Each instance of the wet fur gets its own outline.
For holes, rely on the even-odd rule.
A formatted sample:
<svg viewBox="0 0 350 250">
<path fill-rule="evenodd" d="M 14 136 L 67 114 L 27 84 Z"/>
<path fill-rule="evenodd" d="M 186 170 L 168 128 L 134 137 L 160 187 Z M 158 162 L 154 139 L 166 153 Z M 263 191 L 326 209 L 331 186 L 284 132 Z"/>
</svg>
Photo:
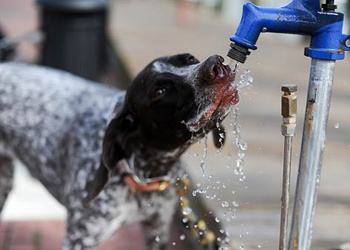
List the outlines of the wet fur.
<svg viewBox="0 0 350 250">
<path fill-rule="evenodd" d="M 145 229 L 146 249 L 150 250 L 165 249 L 168 237 L 168 230 L 177 202 L 177 198 L 174 185 L 164 192 L 150 193 L 133 193 L 125 184 L 115 165 L 121 158 L 134 159 L 138 174 L 146 177 L 170 175 L 175 179 L 183 175 L 180 157 L 193 141 L 202 137 L 216 126 L 209 123 L 196 133 L 191 133 L 181 121 L 196 116 L 199 108 L 193 105 L 195 97 L 194 87 L 188 86 L 188 81 L 193 81 L 189 72 L 174 73 L 170 78 L 182 85 L 177 87 L 181 96 L 188 95 L 188 100 L 170 96 L 160 101 L 167 102 L 174 97 L 177 109 L 172 110 L 171 117 L 160 118 L 151 113 L 154 102 L 149 103 L 145 98 L 148 87 L 142 85 L 149 80 L 151 86 L 154 79 L 165 74 L 164 67 L 160 68 L 151 63 L 135 80 L 127 95 L 123 92 L 81 79 L 70 74 L 46 68 L 12 63 L 0 64 L 0 212 L 12 187 L 13 169 L 13 162 L 18 159 L 29 169 L 30 173 L 42 183 L 56 199 L 66 207 L 68 212 L 67 229 L 63 249 L 95 249 L 112 235 L 122 226 L 139 220 Z M 176 68 L 186 65 L 190 55 L 186 54 L 181 56 L 162 58 L 162 64 L 167 63 Z M 170 112 L 164 105 L 155 109 L 157 114 Z M 198 59 L 192 60 L 189 64 L 199 64 Z M 169 119 L 175 119 L 168 124 Z M 155 242 L 157 236 L 161 239 Z"/>
</svg>

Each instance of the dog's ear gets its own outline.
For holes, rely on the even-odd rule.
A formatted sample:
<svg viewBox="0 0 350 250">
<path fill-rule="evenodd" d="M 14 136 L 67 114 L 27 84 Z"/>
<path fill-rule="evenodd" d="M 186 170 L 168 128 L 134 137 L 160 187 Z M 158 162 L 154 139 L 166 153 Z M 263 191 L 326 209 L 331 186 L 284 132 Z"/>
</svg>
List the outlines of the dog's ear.
<svg viewBox="0 0 350 250">
<path fill-rule="evenodd" d="M 220 126 L 215 128 L 216 129 L 212 130 L 213 140 L 215 147 L 219 149 L 220 148 L 222 148 L 225 142 L 226 136 L 225 128 L 220 123 Z"/>
<path fill-rule="evenodd" d="M 92 202 L 98 195 L 106 186 L 108 184 L 109 178 L 117 163 L 122 159 L 126 157 L 126 153 L 124 149 L 127 143 L 125 142 L 130 135 L 131 131 L 135 129 L 135 120 L 133 116 L 130 112 L 123 110 L 119 115 L 111 120 L 106 130 L 103 142 L 103 146 L 100 166 L 99 167 L 95 175 L 93 180 L 87 183 L 87 196 L 84 200 L 85 207 Z"/>
<path fill-rule="evenodd" d="M 86 188 L 87 192 L 87 196 L 85 197 L 84 198 L 84 206 L 86 207 L 97 197 L 100 192 L 104 189 L 108 182 L 110 174 L 110 170 L 101 162 L 93 180 L 87 183 Z"/>
</svg>

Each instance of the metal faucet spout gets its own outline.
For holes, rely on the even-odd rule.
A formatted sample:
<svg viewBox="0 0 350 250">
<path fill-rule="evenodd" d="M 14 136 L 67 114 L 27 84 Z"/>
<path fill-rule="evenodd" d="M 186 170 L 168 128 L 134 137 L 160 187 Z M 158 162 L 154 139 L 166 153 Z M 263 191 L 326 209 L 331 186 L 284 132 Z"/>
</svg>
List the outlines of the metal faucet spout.
<svg viewBox="0 0 350 250">
<path fill-rule="evenodd" d="M 305 51 L 305 55 L 314 58 L 329 60 L 340 60 L 344 58 L 344 51 L 350 50 L 350 48 L 345 44 L 345 40 L 349 39 L 349 36 L 342 34 L 343 21 L 344 17 L 343 13 L 334 12 L 334 4 L 326 4 L 322 6 L 326 11 L 321 11 L 319 0 L 294 0 L 286 6 L 278 8 L 259 7 L 251 3 L 246 3 L 243 8 L 243 13 L 241 21 L 236 33 L 229 39 L 233 42 L 229 51 L 228 56 L 244 64 L 250 49 L 255 51 L 257 48 L 256 44 L 261 32 L 262 33 L 270 32 L 275 33 L 281 33 L 303 35 L 311 35 L 311 46 Z"/>
</svg>

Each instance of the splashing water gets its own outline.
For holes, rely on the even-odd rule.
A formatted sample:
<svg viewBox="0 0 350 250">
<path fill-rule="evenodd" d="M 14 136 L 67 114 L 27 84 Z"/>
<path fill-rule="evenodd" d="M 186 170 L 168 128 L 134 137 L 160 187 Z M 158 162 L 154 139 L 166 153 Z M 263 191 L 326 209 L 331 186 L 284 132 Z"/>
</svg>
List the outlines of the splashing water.
<svg viewBox="0 0 350 250">
<path fill-rule="evenodd" d="M 242 65 L 243 72 L 239 77 L 240 80 L 237 82 L 235 81 L 231 83 L 234 87 L 236 87 L 239 92 L 243 89 L 251 86 L 254 80 L 254 79 L 251 75 L 251 71 L 245 67 L 243 66 Z M 232 70 L 233 73 L 237 75 L 236 76 L 238 75 L 240 63 L 236 62 L 235 61 L 231 59 L 229 65 Z"/>
<path fill-rule="evenodd" d="M 231 117 L 232 121 L 230 125 L 233 129 L 233 133 L 235 137 L 235 144 L 238 149 L 238 157 L 236 161 L 236 167 L 234 171 L 235 174 L 239 176 L 239 181 L 243 182 L 246 178 L 246 177 L 243 170 L 244 170 L 245 160 L 245 151 L 247 150 L 248 146 L 246 142 L 242 139 L 241 134 L 241 125 L 238 123 L 239 107 L 238 105 L 234 107 L 232 112 L 231 113 Z"/>
<path fill-rule="evenodd" d="M 205 168 L 206 160 L 208 153 L 208 137 L 206 134 L 204 141 L 204 148 L 202 157 L 201 161 L 200 166 L 202 173 L 203 177 L 206 177 L 206 173 Z"/>
<path fill-rule="evenodd" d="M 232 59 L 230 59 L 229 64 L 228 64 L 231 69 L 232 69 L 233 73 L 236 73 L 238 68 L 240 64 L 240 63 Z"/>
<path fill-rule="evenodd" d="M 219 140 L 220 146 L 216 153 L 216 155 L 217 155 L 221 154 L 223 147 L 223 142 L 225 135 L 225 131 L 220 131 L 222 130 L 220 126 L 220 123 L 219 118 L 216 123 L 216 127 L 219 133 Z"/>
<path fill-rule="evenodd" d="M 221 204 L 223 208 L 224 207 L 225 209 L 225 207 L 229 207 L 229 203 L 227 201 L 223 201 Z"/>
<path fill-rule="evenodd" d="M 217 200 L 221 206 L 225 211 L 221 217 L 215 217 L 215 222 L 220 223 L 221 219 L 226 221 L 235 220 L 237 215 L 237 211 L 240 205 L 237 201 L 224 199 L 219 193 L 219 189 L 228 187 L 226 184 L 232 180 L 229 179 L 213 182 L 213 178 L 210 173 L 211 169 L 206 169 L 206 164 L 208 153 L 208 138 L 207 135 L 204 139 L 204 147 L 202 156 L 200 162 L 200 168 L 202 172 L 202 176 L 207 180 L 211 181 L 209 185 L 203 188 L 199 184 L 197 187 L 192 193 L 193 196 L 201 195 L 205 196 L 209 200 Z M 239 110 L 239 103 L 232 108 L 230 115 L 231 120 L 230 125 L 234 138 L 234 144 L 238 149 L 237 158 L 233 167 L 234 173 L 242 183 L 246 178 L 244 171 L 246 152 L 248 145 L 242 138 L 241 133 L 242 128 L 238 122 Z M 230 66 L 234 74 L 236 74 L 236 80 L 230 84 L 235 87 L 240 95 L 242 90 L 251 87 L 254 79 L 251 75 L 251 71 L 232 60 L 229 66 Z M 220 131 L 220 122 L 219 119 L 216 123 L 216 127 L 219 132 L 219 141 L 221 146 L 217 151 L 215 155 L 217 156 L 222 153 L 222 143 L 224 139 L 224 135 L 226 131 Z M 232 164 L 229 164 L 228 168 L 232 168 Z M 244 245 L 241 245 L 240 249 L 244 249 Z M 225 238 L 229 240 L 228 233 Z M 223 244 L 221 249 L 226 249 Z M 230 153 L 228 159 L 232 159 Z M 236 192 L 232 191 L 233 196 Z"/>
</svg>

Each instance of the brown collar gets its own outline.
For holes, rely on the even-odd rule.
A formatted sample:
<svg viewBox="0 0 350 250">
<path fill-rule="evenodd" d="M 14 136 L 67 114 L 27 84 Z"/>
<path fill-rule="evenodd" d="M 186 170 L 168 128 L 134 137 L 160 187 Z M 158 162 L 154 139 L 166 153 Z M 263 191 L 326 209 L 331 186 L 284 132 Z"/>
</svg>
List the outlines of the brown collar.
<svg viewBox="0 0 350 250">
<path fill-rule="evenodd" d="M 170 181 L 170 177 L 168 176 L 164 176 L 152 178 L 145 178 L 145 179 L 138 177 L 135 173 L 133 169 L 133 164 L 129 165 L 128 161 L 126 159 L 122 159 L 117 163 L 118 169 L 123 176 L 125 182 L 130 188 L 133 192 L 160 192 L 165 190 L 169 188 L 171 184 Z"/>
</svg>

